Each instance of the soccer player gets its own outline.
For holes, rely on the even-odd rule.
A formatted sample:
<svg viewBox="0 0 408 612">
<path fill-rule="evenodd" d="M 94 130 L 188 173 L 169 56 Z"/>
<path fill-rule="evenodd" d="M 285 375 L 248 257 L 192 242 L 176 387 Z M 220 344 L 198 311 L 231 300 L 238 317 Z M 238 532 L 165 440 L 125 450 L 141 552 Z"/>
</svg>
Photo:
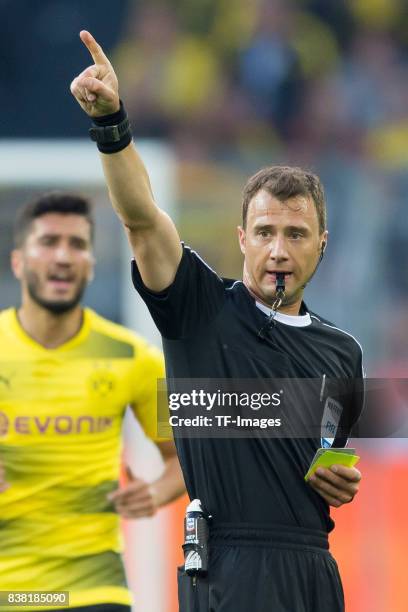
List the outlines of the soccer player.
<svg viewBox="0 0 408 612">
<path fill-rule="evenodd" d="M 362 350 L 354 338 L 308 310 L 303 300 L 304 288 L 315 272 L 328 240 L 323 192 L 318 177 L 296 168 L 275 167 L 262 170 L 249 180 L 244 190 L 242 226 L 239 230 L 239 244 L 244 257 L 243 281 L 225 282 L 180 240 L 173 222 L 155 204 L 146 171 L 132 143 L 131 132 L 119 95 L 116 75 L 102 49 L 86 30 L 79 34 L 95 62 L 72 81 L 71 90 L 82 108 L 93 118 L 92 138 L 97 142 L 112 202 L 127 232 L 134 254 L 133 283 L 147 304 L 163 338 L 168 379 L 177 385 L 177 379 L 246 379 L 305 378 L 322 380 L 322 394 L 326 379 L 347 379 L 353 382 L 362 377 Z M 328 506 L 338 507 L 354 499 L 361 476 L 357 469 L 336 465 L 320 470 L 307 484 L 303 478 L 321 440 L 316 438 L 202 438 L 176 437 L 177 448 L 190 498 L 199 498 L 211 518 L 210 529 L 210 559 L 208 576 L 191 578 L 182 571 L 179 576 L 179 610 L 228 612 L 341 612 L 344 608 L 342 588 L 336 564 L 328 549 L 328 533 L 333 527 Z M 353 414 L 347 415 L 350 425 L 358 418 L 362 403 L 353 397 Z M 277 280 L 284 281 L 285 293 L 277 292 Z M 336 431 L 334 443 L 346 442 Z"/>
<path fill-rule="evenodd" d="M 16 222 L 15 245 L 11 259 L 12 269 L 21 285 L 21 306 L 0 312 L 0 591 L 69 591 L 71 607 L 86 612 L 130 612 L 131 599 L 122 562 L 119 528 L 120 517 L 135 518 L 154 515 L 156 509 L 182 494 L 184 485 L 173 443 L 156 438 L 156 380 L 164 376 L 162 354 L 141 337 L 81 306 L 81 297 L 93 273 L 94 261 L 92 249 L 94 224 L 88 199 L 69 193 L 51 193 L 40 196 L 21 209 Z M 121 432 L 123 416 L 128 404 L 146 433 L 157 445 L 164 459 L 164 472 L 151 485 L 129 472 L 125 485 L 118 486 L 121 456 Z M 46 609 L 60 609 L 58 598 Z M 26 600 L 23 610 L 31 609 Z"/>
</svg>

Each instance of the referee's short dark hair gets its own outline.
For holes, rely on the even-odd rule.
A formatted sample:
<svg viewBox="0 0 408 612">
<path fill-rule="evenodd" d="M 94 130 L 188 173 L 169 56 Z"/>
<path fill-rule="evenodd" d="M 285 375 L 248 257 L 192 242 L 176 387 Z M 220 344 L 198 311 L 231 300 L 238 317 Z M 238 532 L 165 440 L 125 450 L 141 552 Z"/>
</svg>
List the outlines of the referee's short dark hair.
<svg viewBox="0 0 408 612">
<path fill-rule="evenodd" d="M 247 218 L 249 203 L 260 189 L 266 190 L 271 195 L 283 202 L 291 198 L 298 196 L 306 196 L 311 197 L 315 205 L 318 218 L 319 228 L 319 234 L 323 233 L 326 229 L 327 220 L 326 207 L 323 187 L 317 175 L 297 167 L 281 166 L 277 165 L 264 168 L 248 179 L 243 192 L 242 216 L 243 220 L 243 227 L 246 227 Z"/>
<path fill-rule="evenodd" d="M 87 220 L 90 226 L 91 236 L 92 242 L 94 235 L 94 221 L 91 203 L 89 199 L 79 194 L 67 192 L 52 191 L 41 195 L 30 201 L 19 209 L 16 218 L 14 228 L 14 243 L 16 248 L 20 248 L 24 243 L 30 231 L 31 226 L 34 220 L 48 213 L 56 213 L 64 215 L 74 214 L 82 216 Z"/>
</svg>

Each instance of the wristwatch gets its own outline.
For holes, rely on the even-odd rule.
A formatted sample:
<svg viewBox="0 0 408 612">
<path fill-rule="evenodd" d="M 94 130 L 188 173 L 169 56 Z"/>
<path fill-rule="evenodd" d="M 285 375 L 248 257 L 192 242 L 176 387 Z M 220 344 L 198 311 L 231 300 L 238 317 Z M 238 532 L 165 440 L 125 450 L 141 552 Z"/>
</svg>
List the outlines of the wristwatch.
<svg viewBox="0 0 408 612">
<path fill-rule="evenodd" d="M 99 144 L 107 144 L 119 142 L 125 134 L 129 131 L 130 127 L 130 123 L 127 117 L 119 123 L 115 125 L 99 126 L 93 126 L 89 129 L 89 133 L 91 140 Z"/>
</svg>

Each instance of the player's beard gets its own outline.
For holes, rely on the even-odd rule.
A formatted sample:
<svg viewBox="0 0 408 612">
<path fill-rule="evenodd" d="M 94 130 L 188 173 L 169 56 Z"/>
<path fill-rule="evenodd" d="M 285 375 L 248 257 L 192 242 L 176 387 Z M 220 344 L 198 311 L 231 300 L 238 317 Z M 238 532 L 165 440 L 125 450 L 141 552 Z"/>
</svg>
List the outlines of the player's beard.
<svg viewBox="0 0 408 612">
<path fill-rule="evenodd" d="M 25 276 L 28 292 L 32 300 L 38 304 L 38 305 L 47 310 L 54 315 L 62 315 L 74 309 L 78 305 L 81 300 L 87 285 L 87 279 L 83 278 L 79 284 L 73 297 L 69 300 L 47 300 L 41 296 L 40 291 L 41 282 L 36 272 L 32 270 L 27 270 Z"/>
</svg>

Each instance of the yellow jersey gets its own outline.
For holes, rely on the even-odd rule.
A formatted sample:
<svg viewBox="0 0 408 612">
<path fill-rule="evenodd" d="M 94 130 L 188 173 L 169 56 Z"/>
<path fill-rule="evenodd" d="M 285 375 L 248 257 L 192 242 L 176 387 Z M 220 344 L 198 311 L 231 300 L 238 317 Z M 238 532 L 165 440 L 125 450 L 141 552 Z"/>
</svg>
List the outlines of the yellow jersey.
<svg viewBox="0 0 408 612">
<path fill-rule="evenodd" d="M 70 591 L 70 607 L 105 603 L 131 604 L 122 562 L 119 518 L 106 496 L 118 487 L 121 453 L 121 426 L 126 406 L 131 405 L 146 434 L 156 439 L 156 381 L 164 376 L 164 365 L 161 353 L 132 332 L 99 316 L 90 309 L 84 309 L 82 326 L 77 335 L 56 349 L 46 349 L 27 335 L 19 324 L 15 308 L 0 312 L 0 462 L 4 465 L 9 489 L 0 494 L 0 591 Z"/>
</svg>

